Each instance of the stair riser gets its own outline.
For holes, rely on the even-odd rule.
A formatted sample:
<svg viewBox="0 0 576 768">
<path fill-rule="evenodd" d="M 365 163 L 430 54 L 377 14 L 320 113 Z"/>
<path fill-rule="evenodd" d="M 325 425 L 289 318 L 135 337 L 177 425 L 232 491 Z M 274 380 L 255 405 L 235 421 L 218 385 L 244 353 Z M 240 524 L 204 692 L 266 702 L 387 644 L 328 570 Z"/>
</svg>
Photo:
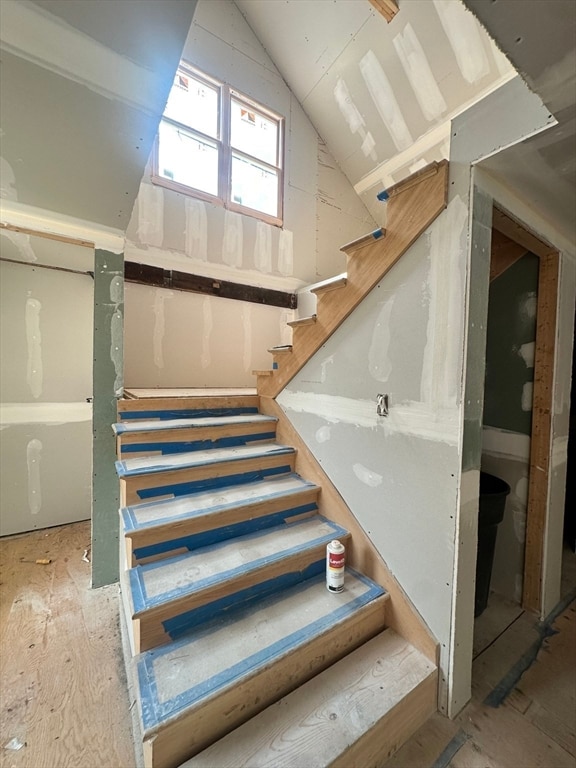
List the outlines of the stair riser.
<svg viewBox="0 0 576 768">
<path fill-rule="evenodd" d="M 136 607 L 135 620 L 139 622 L 140 645 L 135 644 L 136 652 L 148 650 L 177 638 L 193 627 L 227 609 L 231 606 L 235 607 L 281 591 L 320 573 L 325 569 L 326 541 L 315 546 L 285 556 L 275 562 L 264 562 L 258 568 L 232 575 L 224 583 L 211 584 L 192 595 L 175 596 L 170 603 L 143 611 L 139 610 L 140 599 L 135 599 Z M 132 584 L 133 594 L 138 595 L 140 587 L 134 578 Z M 346 542 L 350 536 L 339 536 L 340 540 Z"/>
<path fill-rule="evenodd" d="M 350 768 L 350 766 L 381 766 L 420 728 L 437 709 L 437 694 L 438 678 L 436 670 L 403 698 L 397 706 L 371 729 L 365 732 L 362 738 L 330 764 L 330 768 Z"/>
<path fill-rule="evenodd" d="M 274 423 L 263 423 L 230 425 L 226 427 L 214 427 L 173 429 L 123 434 L 117 438 L 117 453 L 120 458 L 133 458 L 146 455 L 160 455 L 245 445 L 260 441 L 273 441 L 276 435 Z"/>
<path fill-rule="evenodd" d="M 238 506 L 209 514 L 174 522 L 167 522 L 166 525 L 129 532 L 125 537 L 127 561 L 130 567 L 164 557 L 177 555 L 177 550 L 188 551 L 224 540 L 278 525 L 286 521 L 293 522 L 300 518 L 308 517 L 318 511 L 318 489 L 311 489 L 291 497 L 282 497 L 249 505 Z"/>
<path fill-rule="evenodd" d="M 219 416 L 231 416 L 243 414 L 254 414 L 258 412 L 259 398 L 254 394 L 253 396 L 224 397 L 166 398 L 150 398 L 130 400 L 119 400 L 118 405 L 118 417 L 119 421 L 151 419 L 163 420 L 177 418 L 195 418 Z"/>
<path fill-rule="evenodd" d="M 190 494 L 198 491 L 251 482 L 268 477 L 293 472 L 295 459 L 293 454 L 273 454 L 268 456 L 256 456 L 231 462 L 225 461 L 211 464 L 121 478 L 120 483 L 121 506 L 127 506 L 142 502 Z"/>
<path fill-rule="evenodd" d="M 385 597 L 380 597 L 370 603 L 347 620 L 336 625 L 329 631 L 311 640 L 308 644 L 277 660 L 258 673 L 188 710 L 153 734 L 146 734 L 144 738 L 145 768 L 177 768 L 183 760 L 194 755 L 254 715 L 383 630 L 385 613 Z"/>
</svg>

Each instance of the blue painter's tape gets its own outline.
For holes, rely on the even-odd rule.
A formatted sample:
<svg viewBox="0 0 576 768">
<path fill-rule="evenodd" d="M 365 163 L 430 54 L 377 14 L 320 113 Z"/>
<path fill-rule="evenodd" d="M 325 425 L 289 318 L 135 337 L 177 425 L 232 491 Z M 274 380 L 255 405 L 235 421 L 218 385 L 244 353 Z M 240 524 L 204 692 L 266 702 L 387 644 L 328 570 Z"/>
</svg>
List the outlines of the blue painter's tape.
<svg viewBox="0 0 576 768">
<path fill-rule="evenodd" d="M 219 630 L 223 631 L 241 619 L 257 605 L 262 610 L 278 599 L 274 593 L 238 607 L 232 606 L 226 614 L 195 629 L 169 645 L 141 654 L 138 663 L 138 671 L 140 686 L 142 719 L 145 732 L 156 727 L 169 718 L 173 718 L 206 695 L 234 685 L 239 678 L 251 670 L 262 669 L 273 661 L 325 632 L 335 624 L 351 616 L 362 607 L 384 593 L 382 588 L 362 575 L 350 570 L 349 572 L 366 585 L 366 591 L 347 603 L 279 640 L 171 699 L 160 701 L 154 670 L 154 661 L 168 653 L 172 654 L 180 648 L 191 647 L 197 638 L 213 634 Z M 301 584 L 289 588 L 292 594 L 315 583 L 319 584 L 324 582 L 324 559 L 320 563 L 322 572 Z"/>
<path fill-rule="evenodd" d="M 204 457 L 198 457 L 194 451 L 190 452 L 187 459 L 185 454 L 171 464 L 157 456 L 147 458 L 120 460 L 115 462 L 115 467 L 119 477 L 132 477 L 169 472 L 176 472 L 194 468 L 205 467 L 222 463 L 232 463 L 256 459 L 295 454 L 295 448 L 288 446 L 273 444 L 267 444 L 262 447 L 261 452 L 245 454 L 241 452 L 236 453 L 232 452 L 228 455 L 220 456 L 209 450 Z"/>
<path fill-rule="evenodd" d="M 269 515 L 255 518 L 238 523 L 187 536 L 134 549 L 133 554 L 136 561 L 177 549 L 185 548 L 190 551 L 244 535 L 279 525 L 287 521 L 292 517 L 317 510 L 316 502 L 306 504 Z"/>
<path fill-rule="evenodd" d="M 272 364 L 272 369 L 274 370 L 278 370 L 279 366 L 277 361 L 274 361 Z"/>
<path fill-rule="evenodd" d="M 378 200 L 382 202 L 386 202 L 389 198 L 389 194 L 388 194 L 387 190 L 383 190 L 376 195 L 376 196 Z"/>
<path fill-rule="evenodd" d="M 382 237 L 384 233 L 383 233 L 382 229 L 378 229 L 372 232 L 372 235 L 374 239 L 378 239 Z"/>
<path fill-rule="evenodd" d="M 126 411 L 120 411 L 118 415 L 121 421 L 132 420 L 138 419 L 139 420 L 152 419 L 165 420 L 185 418 L 196 418 L 239 415 L 244 414 L 254 414 L 258 413 L 258 407 L 251 407 L 223 408 L 187 409 L 173 410 Z"/>
<path fill-rule="evenodd" d="M 300 485 L 292 489 L 284 489 L 280 491 L 270 490 L 269 480 L 266 484 L 267 492 L 261 495 L 241 500 L 216 504 L 212 506 L 198 507 L 197 495 L 191 494 L 189 498 L 189 508 L 175 515 L 166 513 L 174 504 L 174 499 L 167 499 L 139 504 L 123 508 L 120 511 L 123 519 L 124 531 L 140 530 L 164 524 L 169 524 L 179 520 L 217 513 L 231 507 L 250 506 L 266 501 L 284 497 L 288 500 L 304 491 L 317 488 L 315 484 L 304 480 L 295 473 L 290 473 L 285 479 L 296 479 L 300 481 Z M 137 512 L 152 508 L 157 508 L 158 517 L 140 523 L 137 518 Z M 178 499 L 178 505 L 182 504 L 183 499 Z"/>
<path fill-rule="evenodd" d="M 198 491 L 229 487 L 231 485 L 239 484 L 258 481 L 270 476 L 292 473 L 292 468 L 289 464 L 283 466 L 267 468 L 245 473 L 214 478 L 209 478 L 201 480 L 156 487 L 147 489 L 141 489 L 137 491 L 137 496 L 141 499 L 153 498 L 159 496 L 165 496 L 169 495 L 176 496 L 188 495 Z"/>
<path fill-rule="evenodd" d="M 278 550 L 272 554 L 262 557 L 258 557 L 251 561 L 207 577 L 195 578 L 187 584 L 150 597 L 146 591 L 146 575 L 161 568 L 178 563 L 184 568 L 195 565 L 198 557 L 208 553 L 218 552 L 230 542 L 225 540 L 203 547 L 201 553 L 197 550 L 191 554 L 180 555 L 134 568 L 134 578 L 139 584 L 139 590 L 133 590 L 135 611 L 140 612 L 200 592 L 222 582 L 226 582 L 241 575 L 260 570 L 266 565 L 270 565 L 278 561 L 329 543 L 332 539 L 345 536 L 348 531 L 318 515 L 319 520 L 330 526 L 329 532 L 296 546 Z M 286 526 L 282 525 L 244 535 L 237 545 L 243 547 L 268 535 L 273 532 L 286 530 Z M 307 519 L 290 524 L 290 530 L 309 524 L 310 520 Z M 216 611 L 219 601 L 213 604 Z"/>
<path fill-rule="evenodd" d="M 122 446 L 122 454 L 145 452 L 159 452 L 163 455 L 228 447 L 233 447 L 245 445 L 251 442 L 265 440 L 272 440 L 276 437 L 275 432 L 261 433 L 248 435 L 223 437 L 222 438 L 181 442 L 157 442 L 135 443 L 130 445 Z"/>
<path fill-rule="evenodd" d="M 165 630 L 172 640 L 177 640 L 197 627 L 220 616 L 226 616 L 229 611 L 235 611 L 241 607 L 246 609 L 261 600 L 316 576 L 325 571 L 326 565 L 325 556 L 301 570 L 283 574 L 221 598 L 208 604 L 186 612 L 167 620 L 162 623 Z"/>
</svg>

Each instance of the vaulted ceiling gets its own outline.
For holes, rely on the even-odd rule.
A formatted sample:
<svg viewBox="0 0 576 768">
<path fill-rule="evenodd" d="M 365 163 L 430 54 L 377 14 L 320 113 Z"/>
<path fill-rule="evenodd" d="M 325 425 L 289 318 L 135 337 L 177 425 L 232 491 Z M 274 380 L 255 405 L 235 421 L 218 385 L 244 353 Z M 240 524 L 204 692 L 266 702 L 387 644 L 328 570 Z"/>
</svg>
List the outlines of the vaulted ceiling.
<svg viewBox="0 0 576 768">
<path fill-rule="evenodd" d="M 236 0 L 236 5 L 252 27 L 358 193 L 368 200 L 379 185 L 389 183 L 431 160 L 446 155 L 451 118 L 514 75 L 514 70 L 492 41 L 490 35 L 558 119 L 559 125 L 484 162 L 486 169 L 523 194 L 566 234 L 573 232 L 576 197 L 575 123 L 575 74 L 576 4 L 571 0 L 464 0 L 486 29 L 456 0 L 399 0 L 400 11 L 389 25 L 366 0 Z M 196 5 L 196 0 L 0 0 L 1 86 L 1 197 L 15 204 L 24 203 L 124 231 Z"/>
</svg>

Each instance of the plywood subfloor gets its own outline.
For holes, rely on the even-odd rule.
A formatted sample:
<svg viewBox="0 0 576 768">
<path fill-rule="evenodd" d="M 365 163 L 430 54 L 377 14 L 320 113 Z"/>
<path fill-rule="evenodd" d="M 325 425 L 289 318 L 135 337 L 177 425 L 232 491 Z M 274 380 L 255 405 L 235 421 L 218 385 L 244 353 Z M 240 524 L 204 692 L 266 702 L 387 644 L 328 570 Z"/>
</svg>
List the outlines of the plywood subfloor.
<svg viewBox="0 0 576 768">
<path fill-rule="evenodd" d="M 161 398 L 206 397 L 219 396 L 224 397 L 247 396 L 252 396 L 257 394 L 256 388 L 188 388 L 154 389 L 126 388 L 124 392 L 125 397 L 130 399 Z"/>
<path fill-rule="evenodd" d="M 90 565 L 81 559 L 90 539 L 89 523 L 79 523 L 0 540 L 0 768 L 135 768 L 128 697 L 118 627 L 119 604 L 116 587 L 90 590 Z M 388 768 L 574 768 L 576 751 L 574 745 L 576 610 L 574 602 L 553 624 L 557 633 L 547 638 L 534 664 L 526 671 L 504 703 L 496 709 L 483 704 L 485 698 L 537 637 L 534 618 L 527 613 L 519 617 L 474 661 L 474 691 L 472 701 L 453 722 L 435 714 L 387 764 Z M 15 752 L 4 747 L 15 737 L 27 745 Z M 54 562 L 47 566 L 19 562 L 50 557 Z"/>
<path fill-rule="evenodd" d="M 533 616 L 524 612 L 490 645 L 475 659 L 473 670 L 473 698 L 453 722 L 436 713 L 386 764 L 386 768 L 520 768 L 573 768 L 576 763 L 575 729 L 576 725 L 576 603 L 572 603 L 553 623 L 554 634 L 545 639 L 535 661 L 524 673 L 501 705 L 495 708 L 484 703 L 487 696 L 510 671 L 538 637 Z"/>
<path fill-rule="evenodd" d="M 118 588 L 113 586 L 90 590 L 90 564 L 81 559 L 90 541 L 90 522 L 82 522 L 0 540 L 0 768 L 134 768 L 134 755 L 128 698 L 119 632 Z M 13 738 L 26 745 L 15 751 L 5 747 Z M 50 565 L 36 565 L 33 561 L 42 558 L 52 559 Z"/>
</svg>

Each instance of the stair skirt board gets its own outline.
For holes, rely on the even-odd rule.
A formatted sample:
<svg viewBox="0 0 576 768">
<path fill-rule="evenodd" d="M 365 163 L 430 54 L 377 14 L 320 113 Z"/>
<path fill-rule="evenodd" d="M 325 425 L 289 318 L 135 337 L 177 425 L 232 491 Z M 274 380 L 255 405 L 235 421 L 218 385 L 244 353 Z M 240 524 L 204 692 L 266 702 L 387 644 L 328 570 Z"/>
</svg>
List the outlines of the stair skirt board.
<svg viewBox="0 0 576 768">
<path fill-rule="evenodd" d="M 205 624 L 169 645 L 140 654 L 134 661 L 137 666 L 144 742 L 145 764 L 150 767 L 176 768 L 184 757 L 193 755 L 223 735 L 384 629 L 386 595 L 383 589 L 359 574 L 349 571 L 343 593 L 329 593 L 325 586 L 325 575 L 321 574 L 278 595 L 268 597 L 247 608 L 232 609 L 226 616 Z M 231 636 L 238 637 L 238 642 L 230 643 Z"/>
<path fill-rule="evenodd" d="M 294 585 L 324 571 L 325 567 L 325 546 L 335 537 L 345 542 L 350 536 L 345 529 L 318 516 L 285 526 L 277 527 L 205 548 L 200 551 L 133 568 L 129 572 L 133 617 L 140 624 L 135 630 L 135 649 L 145 650 L 178 637 L 192 627 L 221 612 Z"/>
<path fill-rule="evenodd" d="M 423 724 L 436 709 L 437 670 L 430 661 L 391 629 L 387 629 L 322 673 L 268 708 L 184 764 L 180 768 L 314 768 L 382 765 L 404 741 Z"/>
<path fill-rule="evenodd" d="M 173 550 L 182 549 L 187 551 L 283 523 L 293 521 L 300 517 L 308 517 L 318 510 L 317 498 L 320 489 L 313 484 L 302 480 L 298 475 L 286 474 L 277 478 L 218 489 L 156 502 L 138 504 L 120 510 L 125 538 L 127 563 L 135 565 L 150 557 L 156 557 L 162 553 L 175 554 Z"/>
</svg>

